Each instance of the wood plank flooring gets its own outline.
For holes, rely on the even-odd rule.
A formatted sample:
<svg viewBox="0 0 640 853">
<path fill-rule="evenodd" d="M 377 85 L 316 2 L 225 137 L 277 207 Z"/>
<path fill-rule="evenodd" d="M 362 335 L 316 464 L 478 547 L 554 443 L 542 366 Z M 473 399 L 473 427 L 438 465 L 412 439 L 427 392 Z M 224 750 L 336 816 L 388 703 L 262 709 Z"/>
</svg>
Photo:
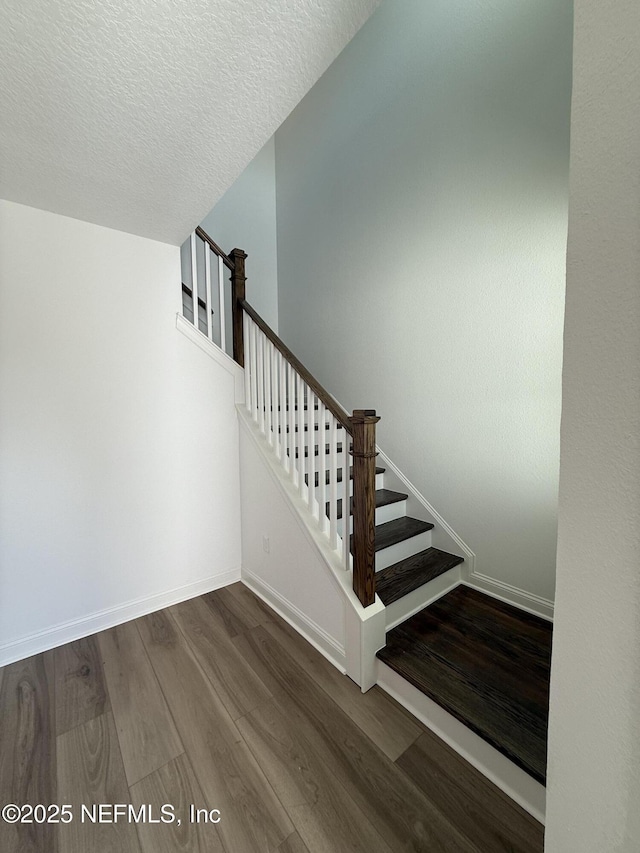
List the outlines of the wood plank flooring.
<svg viewBox="0 0 640 853">
<path fill-rule="evenodd" d="M 380 659 L 543 784 L 546 776 L 546 750 L 552 627 L 550 623 L 468 587 L 460 586 L 388 633 L 386 647 L 377 653 Z"/>
<path fill-rule="evenodd" d="M 0 669 L 0 803 L 71 803 L 75 820 L 66 824 L 0 824 L 0 850 L 34 853 L 301 853 L 399 853 L 403 851 L 438 853 L 542 853 L 543 828 L 377 687 L 364 695 L 282 620 L 240 583 L 88 638 Z M 102 802 L 111 809 L 101 823 L 81 818 L 81 805 L 88 810 Z M 114 820 L 113 805 L 122 804 L 147 821 Z M 220 822 L 190 822 L 191 805 L 215 818 L 220 811 Z M 159 819 L 165 806 L 172 805 L 176 820 L 166 824 Z"/>
</svg>

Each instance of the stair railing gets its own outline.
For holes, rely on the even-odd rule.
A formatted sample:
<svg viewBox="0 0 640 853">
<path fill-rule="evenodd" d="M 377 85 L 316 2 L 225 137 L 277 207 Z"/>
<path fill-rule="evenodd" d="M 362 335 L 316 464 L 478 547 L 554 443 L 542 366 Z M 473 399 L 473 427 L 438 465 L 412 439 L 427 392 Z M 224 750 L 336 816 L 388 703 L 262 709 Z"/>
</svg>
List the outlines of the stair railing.
<svg viewBox="0 0 640 853">
<path fill-rule="evenodd" d="M 226 255 L 202 229 L 198 228 L 191 238 L 192 283 L 200 281 L 198 294 L 204 296 L 207 334 L 211 338 L 212 295 L 209 253 L 216 256 L 218 265 L 219 317 L 217 328 L 222 329 L 227 325 L 222 280 L 223 264 L 231 271 L 230 316 L 234 359 L 244 370 L 246 408 L 258 429 L 262 433 L 307 510 L 345 570 L 353 570 L 353 590 L 364 607 L 375 601 L 375 426 L 379 420 L 374 410 L 354 410 L 351 417 L 318 382 L 245 299 L 245 253 L 238 248 Z M 205 244 L 204 276 L 199 277 L 196 238 Z M 200 310 L 192 322 L 204 333 L 204 321 Z M 220 345 L 225 350 L 227 342 L 223 333 Z"/>
<path fill-rule="evenodd" d="M 194 326 L 224 351 L 230 353 L 230 338 L 235 339 L 234 331 L 229 325 L 231 291 L 225 267 L 234 275 L 244 259 L 227 256 L 202 228 L 198 227 L 190 236 L 186 261 L 188 282 L 182 281 L 183 315 L 193 322 Z"/>
</svg>

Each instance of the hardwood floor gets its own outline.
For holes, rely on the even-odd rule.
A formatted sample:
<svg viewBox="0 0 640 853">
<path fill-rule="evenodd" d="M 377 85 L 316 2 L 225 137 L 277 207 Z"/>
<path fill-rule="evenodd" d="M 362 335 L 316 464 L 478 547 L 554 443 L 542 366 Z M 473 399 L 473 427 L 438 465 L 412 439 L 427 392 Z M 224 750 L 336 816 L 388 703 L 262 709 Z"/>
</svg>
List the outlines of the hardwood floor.
<svg viewBox="0 0 640 853">
<path fill-rule="evenodd" d="M 453 853 L 542 853 L 543 828 L 378 688 L 364 694 L 240 583 L 90 637 L 0 669 L 0 803 L 71 804 L 74 818 L 71 823 L 0 824 L 0 850 L 14 853 L 196 853 L 322 853 L 423 851 Z M 148 819 L 136 823 L 114 813 L 117 803 Z M 93 805 L 109 805 L 101 823 L 90 820 Z M 190 822 L 192 806 L 218 822 Z"/>
<path fill-rule="evenodd" d="M 550 623 L 468 587 L 459 586 L 388 633 L 386 647 L 377 653 L 380 659 L 543 784 L 546 777 L 546 757 L 552 627 Z"/>
</svg>

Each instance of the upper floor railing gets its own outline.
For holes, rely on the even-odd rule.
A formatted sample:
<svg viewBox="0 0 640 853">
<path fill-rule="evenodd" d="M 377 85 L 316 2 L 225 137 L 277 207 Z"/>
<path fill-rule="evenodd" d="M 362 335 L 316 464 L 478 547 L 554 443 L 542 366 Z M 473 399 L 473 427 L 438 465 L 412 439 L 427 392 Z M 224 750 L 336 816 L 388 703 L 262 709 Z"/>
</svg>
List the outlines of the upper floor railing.
<svg viewBox="0 0 640 853">
<path fill-rule="evenodd" d="M 202 229 L 198 228 L 190 238 L 190 285 L 183 283 L 183 313 L 207 336 L 232 356 L 245 370 L 245 405 L 252 419 L 272 449 L 284 473 L 291 481 L 305 507 L 345 570 L 353 570 L 353 589 L 365 608 L 375 601 L 375 426 L 379 419 L 374 410 L 355 410 L 350 416 L 320 384 L 245 299 L 245 252 L 236 248 L 227 256 Z M 224 274 L 226 267 L 230 272 L 228 294 Z"/>
</svg>

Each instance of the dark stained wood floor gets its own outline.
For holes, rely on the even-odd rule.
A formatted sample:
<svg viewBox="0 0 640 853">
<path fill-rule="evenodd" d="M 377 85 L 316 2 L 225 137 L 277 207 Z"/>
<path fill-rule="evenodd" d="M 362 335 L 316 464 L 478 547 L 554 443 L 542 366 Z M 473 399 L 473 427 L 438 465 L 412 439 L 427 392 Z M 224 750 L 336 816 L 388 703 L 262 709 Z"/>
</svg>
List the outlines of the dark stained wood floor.
<svg viewBox="0 0 640 853">
<path fill-rule="evenodd" d="M 545 780 L 552 625 L 548 622 L 465 586 L 460 586 L 455 589 L 387 634 L 387 646 L 377 654 L 381 660 L 464 723 L 544 785 Z"/>
<path fill-rule="evenodd" d="M 0 803 L 72 804 L 75 819 L 70 824 L 0 824 L 0 850 L 16 853 L 177 853 L 320 853 L 426 851 L 433 853 L 539 853 L 543 848 L 543 828 L 377 687 L 364 695 L 283 621 L 239 583 L 88 638 L 0 669 Z M 156 819 L 163 804 L 173 804 L 180 824 L 81 821 L 80 806 L 96 803 L 150 806 Z M 220 809 L 219 824 L 189 823 L 189 804 L 199 809 Z"/>
</svg>

